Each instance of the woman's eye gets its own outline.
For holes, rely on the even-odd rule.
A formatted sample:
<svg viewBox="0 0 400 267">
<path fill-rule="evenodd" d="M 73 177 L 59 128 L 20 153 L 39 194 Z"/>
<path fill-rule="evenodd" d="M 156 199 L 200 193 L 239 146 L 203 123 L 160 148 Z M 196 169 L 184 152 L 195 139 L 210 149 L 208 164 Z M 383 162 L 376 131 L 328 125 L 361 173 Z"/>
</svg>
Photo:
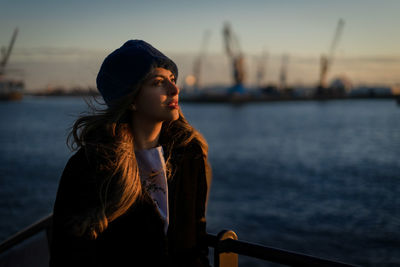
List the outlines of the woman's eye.
<svg viewBox="0 0 400 267">
<path fill-rule="evenodd" d="M 154 85 L 162 85 L 162 83 L 163 81 L 159 79 L 154 81 Z"/>
</svg>

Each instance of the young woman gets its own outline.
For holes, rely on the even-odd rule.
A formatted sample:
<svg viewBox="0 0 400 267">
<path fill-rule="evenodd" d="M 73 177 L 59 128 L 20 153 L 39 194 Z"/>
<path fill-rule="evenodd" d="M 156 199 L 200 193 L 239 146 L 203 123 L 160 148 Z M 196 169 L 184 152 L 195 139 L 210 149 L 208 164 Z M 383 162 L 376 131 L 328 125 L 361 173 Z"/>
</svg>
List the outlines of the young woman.
<svg viewBox="0 0 400 267">
<path fill-rule="evenodd" d="M 174 62 L 149 44 L 140 40 L 130 40 L 106 57 L 97 76 L 97 86 L 107 106 L 104 111 L 95 110 L 91 115 L 80 117 L 75 123 L 69 137 L 71 147 L 77 151 L 69 160 L 62 174 L 54 207 L 50 266 L 209 266 L 208 249 L 205 239 L 206 233 L 205 213 L 211 174 L 207 159 L 207 145 L 203 137 L 184 118 L 178 104 L 179 89 L 176 84 L 178 69 Z"/>
</svg>

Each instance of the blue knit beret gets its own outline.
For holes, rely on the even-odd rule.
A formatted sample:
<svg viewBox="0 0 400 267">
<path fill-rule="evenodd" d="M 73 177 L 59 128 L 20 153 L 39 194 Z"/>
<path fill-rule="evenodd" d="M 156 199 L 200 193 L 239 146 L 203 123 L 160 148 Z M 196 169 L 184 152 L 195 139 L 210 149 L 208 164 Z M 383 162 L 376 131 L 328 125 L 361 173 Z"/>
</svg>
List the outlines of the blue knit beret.
<svg viewBox="0 0 400 267">
<path fill-rule="evenodd" d="M 108 106 L 114 101 L 138 89 L 136 85 L 154 68 L 161 67 L 169 70 L 174 74 L 176 79 L 178 76 L 178 69 L 176 65 L 173 61 L 151 45 L 141 40 L 129 40 L 105 58 L 100 68 L 96 81 L 98 89 Z"/>
</svg>

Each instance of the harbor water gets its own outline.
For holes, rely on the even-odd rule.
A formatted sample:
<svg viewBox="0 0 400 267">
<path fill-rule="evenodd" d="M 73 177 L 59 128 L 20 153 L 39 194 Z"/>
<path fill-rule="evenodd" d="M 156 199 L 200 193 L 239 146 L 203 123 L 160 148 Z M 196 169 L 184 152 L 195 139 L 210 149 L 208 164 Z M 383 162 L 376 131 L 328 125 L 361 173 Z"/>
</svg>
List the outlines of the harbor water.
<svg viewBox="0 0 400 267">
<path fill-rule="evenodd" d="M 207 231 L 215 234 L 224 229 L 233 229 L 241 240 L 364 266 L 399 266 L 400 260 L 400 108 L 394 100 L 351 100 L 257 103 L 242 105 L 220 104 L 180 104 L 188 121 L 205 136 L 209 145 L 209 160 L 212 166 L 213 176 L 207 211 Z M 65 143 L 69 128 L 80 113 L 86 110 L 86 103 L 79 97 L 27 97 L 19 102 L 0 102 L 0 242 L 51 212 L 61 173 L 71 153 Z M 240 266 L 273 266 L 261 261 L 239 256 Z"/>
</svg>

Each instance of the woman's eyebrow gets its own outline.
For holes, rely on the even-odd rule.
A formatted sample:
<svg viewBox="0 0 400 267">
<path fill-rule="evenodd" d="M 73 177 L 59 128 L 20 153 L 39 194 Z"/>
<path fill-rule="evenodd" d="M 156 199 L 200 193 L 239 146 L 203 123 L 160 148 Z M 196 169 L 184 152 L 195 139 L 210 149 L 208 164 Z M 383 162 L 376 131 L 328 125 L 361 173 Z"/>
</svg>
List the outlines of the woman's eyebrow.
<svg viewBox="0 0 400 267">
<path fill-rule="evenodd" d="M 169 76 L 165 76 L 161 74 L 156 74 L 151 76 L 150 75 L 149 79 L 156 78 L 157 77 L 166 78 Z M 176 75 L 172 74 L 168 77 L 173 78 L 175 78 L 175 76 Z"/>
</svg>

